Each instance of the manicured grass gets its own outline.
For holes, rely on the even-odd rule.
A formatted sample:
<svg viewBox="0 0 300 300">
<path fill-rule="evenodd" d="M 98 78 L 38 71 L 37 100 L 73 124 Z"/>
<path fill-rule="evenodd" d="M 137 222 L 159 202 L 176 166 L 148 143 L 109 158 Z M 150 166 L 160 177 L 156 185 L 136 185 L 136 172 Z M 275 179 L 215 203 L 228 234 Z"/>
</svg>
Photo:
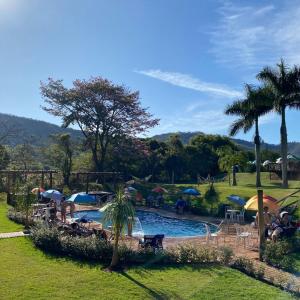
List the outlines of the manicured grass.
<svg viewBox="0 0 300 300">
<path fill-rule="evenodd" d="M 227 200 L 227 196 L 231 194 L 235 194 L 248 199 L 257 193 L 255 183 L 255 173 L 237 173 L 237 186 L 229 186 L 228 182 L 227 180 L 223 182 L 215 183 L 214 186 L 219 193 L 219 203 L 228 203 L 232 205 L 232 203 Z M 299 189 L 300 189 L 300 181 L 289 181 L 289 189 L 281 189 L 281 181 L 277 180 L 269 180 L 269 173 L 265 172 L 261 174 L 262 184 L 262 188 L 265 194 L 275 197 L 277 199 L 281 199 Z M 202 197 L 208 189 L 208 184 L 202 184 L 198 186 L 195 184 L 163 184 L 163 186 L 170 192 L 165 195 L 167 201 L 171 202 L 175 202 L 179 192 L 188 187 L 192 187 L 196 188 L 201 191 Z M 296 200 L 300 198 L 300 193 L 294 196 L 290 197 L 285 203 L 286 204 L 292 201 Z M 211 204 L 206 203 L 203 197 L 199 199 L 205 206 L 209 207 Z M 300 212 L 299 208 L 296 214 L 300 219 Z M 153 185 L 149 185 L 149 191 Z"/>
<path fill-rule="evenodd" d="M 25 238 L 0 240 L 0 260 L 1 264 L 0 281 L 0 299 L 124 299 L 232 299 L 262 300 L 271 299 L 295 299 L 290 295 L 280 290 L 253 279 L 237 271 L 223 267 L 181 267 L 133 268 L 120 273 L 108 273 L 102 270 L 101 266 L 75 262 L 68 259 L 50 257 L 33 247 L 31 241 Z"/>
<path fill-rule="evenodd" d="M 15 223 L 11 221 L 8 219 L 6 213 L 7 215 L 8 205 L 6 204 L 6 200 L 4 200 L 4 198 L 3 194 L 0 194 L 0 233 L 10 232 L 21 231 L 23 228 L 23 226 Z"/>
</svg>

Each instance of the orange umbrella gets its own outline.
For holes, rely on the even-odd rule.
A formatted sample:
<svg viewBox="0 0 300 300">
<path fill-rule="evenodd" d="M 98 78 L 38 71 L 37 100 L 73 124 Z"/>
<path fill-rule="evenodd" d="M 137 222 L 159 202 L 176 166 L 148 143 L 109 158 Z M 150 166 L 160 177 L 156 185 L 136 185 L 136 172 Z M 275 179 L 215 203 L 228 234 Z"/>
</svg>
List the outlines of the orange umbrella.
<svg viewBox="0 0 300 300">
<path fill-rule="evenodd" d="M 31 193 L 36 194 L 43 192 L 45 192 L 45 189 L 44 189 L 40 187 L 38 188 L 37 186 L 35 189 L 34 187 L 31 191 Z"/>
<path fill-rule="evenodd" d="M 267 206 L 268 207 L 270 211 L 274 212 L 278 211 L 279 207 L 280 206 L 276 203 L 277 201 L 276 199 L 272 197 L 267 195 L 263 195 L 263 206 Z M 244 207 L 247 210 L 258 210 L 258 196 L 256 195 L 254 196 L 248 200 Z"/>
</svg>

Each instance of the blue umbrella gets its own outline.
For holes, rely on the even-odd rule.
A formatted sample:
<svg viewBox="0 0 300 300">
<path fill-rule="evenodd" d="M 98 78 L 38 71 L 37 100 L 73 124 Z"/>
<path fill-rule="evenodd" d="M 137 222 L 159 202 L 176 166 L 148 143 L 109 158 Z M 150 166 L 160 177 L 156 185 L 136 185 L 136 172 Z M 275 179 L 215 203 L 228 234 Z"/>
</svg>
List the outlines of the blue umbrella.
<svg viewBox="0 0 300 300">
<path fill-rule="evenodd" d="M 193 188 L 187 188 L 189 189 L 185 189 L 182 193 L 184 194 L 196 196 L 201 195 L 201 193 L 197 190 Z"/>
<path fill-rule="evenodd" d="M 53 200 L 61 200 L 62 196 L 62 195 L 59 191 L 52 189 L 46 191 L 41 193 L 42 196 L 46 198 L 49 198 Z"/>
<path fill-rule="evenodd" d="M 237 195 L 231 195 L 227 197 L 227 199 L 236 204 L 242 206 L 244 206 L 246 203 L 245 199 L 240 197 Z"/>
<path fill-rule="evenodd" d="M 81 193 L 77 193 L 70 196 L 67 200 L 68 202 L 81 203 L 87 203 L 96 202 L 96 198 L 94 196 L 87 194 L 83 192 Z"/>
</svg>

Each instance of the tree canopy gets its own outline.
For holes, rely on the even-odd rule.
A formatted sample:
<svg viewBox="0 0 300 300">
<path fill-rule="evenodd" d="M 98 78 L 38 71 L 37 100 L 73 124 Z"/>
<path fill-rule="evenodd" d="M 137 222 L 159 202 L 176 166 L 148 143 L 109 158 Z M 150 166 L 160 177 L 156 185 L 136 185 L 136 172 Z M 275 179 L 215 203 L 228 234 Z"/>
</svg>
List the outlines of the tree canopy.
<svg viewBox="0 0 300 300">
<path fill-rule="evenodd" d="M 45 102 L 44 110 L 55 116 L 61 117 L 63 122 L 63 126 L 77 125 L 83 133 L 86 142 L 92 153 L 94 162 L 98 171 L 103 171 L 105 167 L 105 163 L 108 147 L 113 144 L 117 137 L 129 136 L 133 138 L 150 128 L 158 124 L 158 119 L 154 119 L 152 115 L 148 112 L 146 108 L 142 108 L 139 98 L 139 93 L 135 91 L 133 92 L 123 86 L 114 84 L 106 79 L 99 77 L 88 80 L 75 80 L 71 88 L 64 87 L 62 80 L 54 80 L 50 78 L 47 83 L 41 83 L 41 93 L 44 98 Z"/>
</svg>

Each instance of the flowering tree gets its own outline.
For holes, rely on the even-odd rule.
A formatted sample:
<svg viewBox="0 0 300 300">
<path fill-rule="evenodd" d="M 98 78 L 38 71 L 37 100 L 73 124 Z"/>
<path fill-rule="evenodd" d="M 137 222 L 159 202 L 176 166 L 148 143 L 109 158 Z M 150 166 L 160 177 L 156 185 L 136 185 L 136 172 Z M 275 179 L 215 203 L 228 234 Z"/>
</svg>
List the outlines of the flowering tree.
<svg viewBox="0 0 300 300">
<path fill-rule="evenodd" d="M 106 79 L 99 77 L 88 80 L 74 80 L 72 88 L 66 88 L 63 84 L 63 80 L 54 80 L 50 78 L 47 83 L 41 83 L 41 93 L 44 98 L 46 105 L 42 108 L 51 114 L 62 118 L 64 128 L 72 124 L 77 125 L 84 135 L 87 146 L 91 149 L 95 166 L 98 171 L 103 171 L 108 149 L 119 137 L 126 136 L 133 137 L 158 124 L 158 120 L 153 118 L 146 108 L 142 108 L 139 98 L 139 93 L 130 91 L 126 87 L 114 84 Z"/>
</svg>

